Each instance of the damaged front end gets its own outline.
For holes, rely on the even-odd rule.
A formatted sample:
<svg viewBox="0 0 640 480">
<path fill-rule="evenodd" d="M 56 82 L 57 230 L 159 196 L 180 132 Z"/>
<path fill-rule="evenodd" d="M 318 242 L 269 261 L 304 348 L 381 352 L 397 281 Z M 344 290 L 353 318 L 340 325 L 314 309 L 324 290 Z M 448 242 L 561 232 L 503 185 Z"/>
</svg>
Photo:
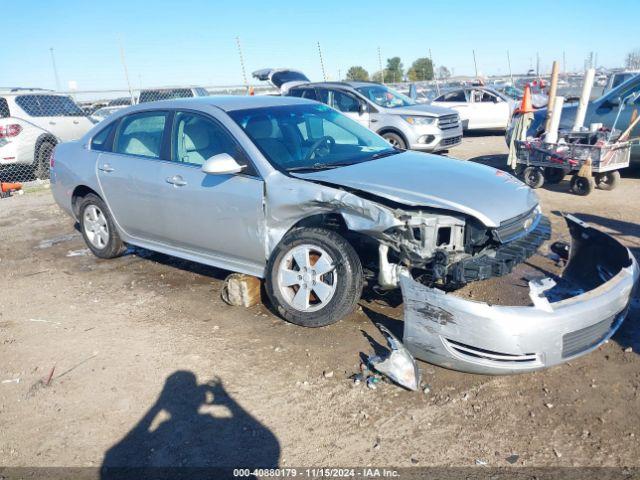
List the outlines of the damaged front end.
<svg viewBox="0 0 640 480">
<path fill-rule="evenodd" d="M 639 273 L 638 266 L 631 252 L 612 237 L 591 227 L 569 214 L 566 219 L 572 239 L 568 263 L 559 279 L 548 278 L 530 283 L 531 306 L 499 306 L 464 299 L 416 281 L 404 270 L 398 274 L 404 302 L 404 344 L 418 358 L 441 366 L 467 372 L 486 374 L 505 374 L 536 370 L 565 362 L 594 350 L 614 334 L 625 317 Z"/>
</svg>

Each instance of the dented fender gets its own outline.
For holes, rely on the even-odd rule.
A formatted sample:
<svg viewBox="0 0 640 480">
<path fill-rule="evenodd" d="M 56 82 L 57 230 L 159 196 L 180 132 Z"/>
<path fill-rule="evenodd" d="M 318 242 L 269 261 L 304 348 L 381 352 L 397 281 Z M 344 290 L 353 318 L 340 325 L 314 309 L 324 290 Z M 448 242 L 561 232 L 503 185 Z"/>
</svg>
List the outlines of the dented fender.
<svg viewBox="0 0 640 480">
<path fill-rule="evenodd" d="M 374 236 L 380 236 L 384 230 L 396 226 L 402 225 L 402 221 L 398 217 L 393 209 L 362 198 L 346 191 L 303 180 L 278 175 L 273 176 L 267 184 L 265 194 L 268 200 L 265 204 L 266 211 L 265 220 L 266 233 L 265 252 L 267 258 L 289 230 L 298 222 L 303 219 L 317 214 L 338 213 L 343 217 L 349 229 Z"/>
<path fill-rule="evenodd" d="M 560 278 L 530 282 L 531 306 L 500 306 L 469 300 L 420 284 L 406 274 L 401 276 L 400 282 L 404 303 L 404 343 L 413 355 L 428 362 L 460 371 L 484 374 L 506 374 L 537 370 L 568 361 L 593 351 L 613 335 L 625 318 L 639 274 L 638 264 L 630 251 L 614 238 L 568 214 L 566 219 L 572 239 L 568 262 Z"/>
</svg>

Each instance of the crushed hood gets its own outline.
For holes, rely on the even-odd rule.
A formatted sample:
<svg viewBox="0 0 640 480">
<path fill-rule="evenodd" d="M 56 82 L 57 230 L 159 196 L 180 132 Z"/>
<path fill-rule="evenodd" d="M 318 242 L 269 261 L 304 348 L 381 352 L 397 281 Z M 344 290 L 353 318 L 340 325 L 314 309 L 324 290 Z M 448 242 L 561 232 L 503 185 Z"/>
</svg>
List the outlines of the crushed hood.
<svg viewBox="0 0 640 480">
<path fill-rule="evenodd" d="M 320 181 L 363 191 L 401 204 L 445 209 L 471 215 L 490 227 L 499 226 L 501 222 L 512 218 L 530 210 L 538 204 L 538 198 L 534 191 L 513 176 L 503 171 L 472 162 L 457 160 L 437 155 L 414 152 L 406 152 L 354 165 L 316 172 L 294 174 L 298 178 Z"/>
</svg>

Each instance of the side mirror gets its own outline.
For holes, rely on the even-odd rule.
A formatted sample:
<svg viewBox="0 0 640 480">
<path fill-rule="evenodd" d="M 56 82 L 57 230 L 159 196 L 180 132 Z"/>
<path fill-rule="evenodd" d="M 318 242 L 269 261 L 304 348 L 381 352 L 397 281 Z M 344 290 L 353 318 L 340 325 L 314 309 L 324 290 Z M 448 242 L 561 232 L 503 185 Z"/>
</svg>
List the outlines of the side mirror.
<svg viewBox="0 0 640 480">
<path fill-rule="evenodd" d="M 362 115 L 366 113 L 368 113 L 368 106 L 366 103 L 362 102 L 359 105 L 359 114 Z"/>
<path fill-rule="evenodd" d="M 207 160 L 206 160 L 201 169 L 204 173 L 214 175 L 236 174 L 242 171 L 246 167 L 237 163 L 235 159 L 230 155 L 226 153 L 222 153 L 213 156 Z"/>
</svg>

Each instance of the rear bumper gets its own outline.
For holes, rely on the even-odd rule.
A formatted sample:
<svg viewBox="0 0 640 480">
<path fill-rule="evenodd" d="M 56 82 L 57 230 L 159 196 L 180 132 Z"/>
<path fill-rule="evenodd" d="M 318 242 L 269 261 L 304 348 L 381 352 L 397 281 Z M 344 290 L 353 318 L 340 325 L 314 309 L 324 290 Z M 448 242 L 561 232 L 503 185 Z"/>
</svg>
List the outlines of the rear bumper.
<svg viewBox="0 0 640 480">
<path fill-rule="evenodd" d="M 614 334 L 624 320 L 639 273 L 638 265 L 629 250 L 612 237 L 589 226 L 569 215 L 567 220 L 572 236 L 571 256 L 562 276 L 556 284 L 548 279 L 530 284 L 533 306 L 495 306 L 485 303 L 466 300 L 423 285 L 404 275 L 400 280 L 405 308 L 404 343 L 414 356 L 428 362 L 460 371 L 484 374 L 505 374 L 533 371 L 562 363 L 593 351 Z"/>
</svg>

